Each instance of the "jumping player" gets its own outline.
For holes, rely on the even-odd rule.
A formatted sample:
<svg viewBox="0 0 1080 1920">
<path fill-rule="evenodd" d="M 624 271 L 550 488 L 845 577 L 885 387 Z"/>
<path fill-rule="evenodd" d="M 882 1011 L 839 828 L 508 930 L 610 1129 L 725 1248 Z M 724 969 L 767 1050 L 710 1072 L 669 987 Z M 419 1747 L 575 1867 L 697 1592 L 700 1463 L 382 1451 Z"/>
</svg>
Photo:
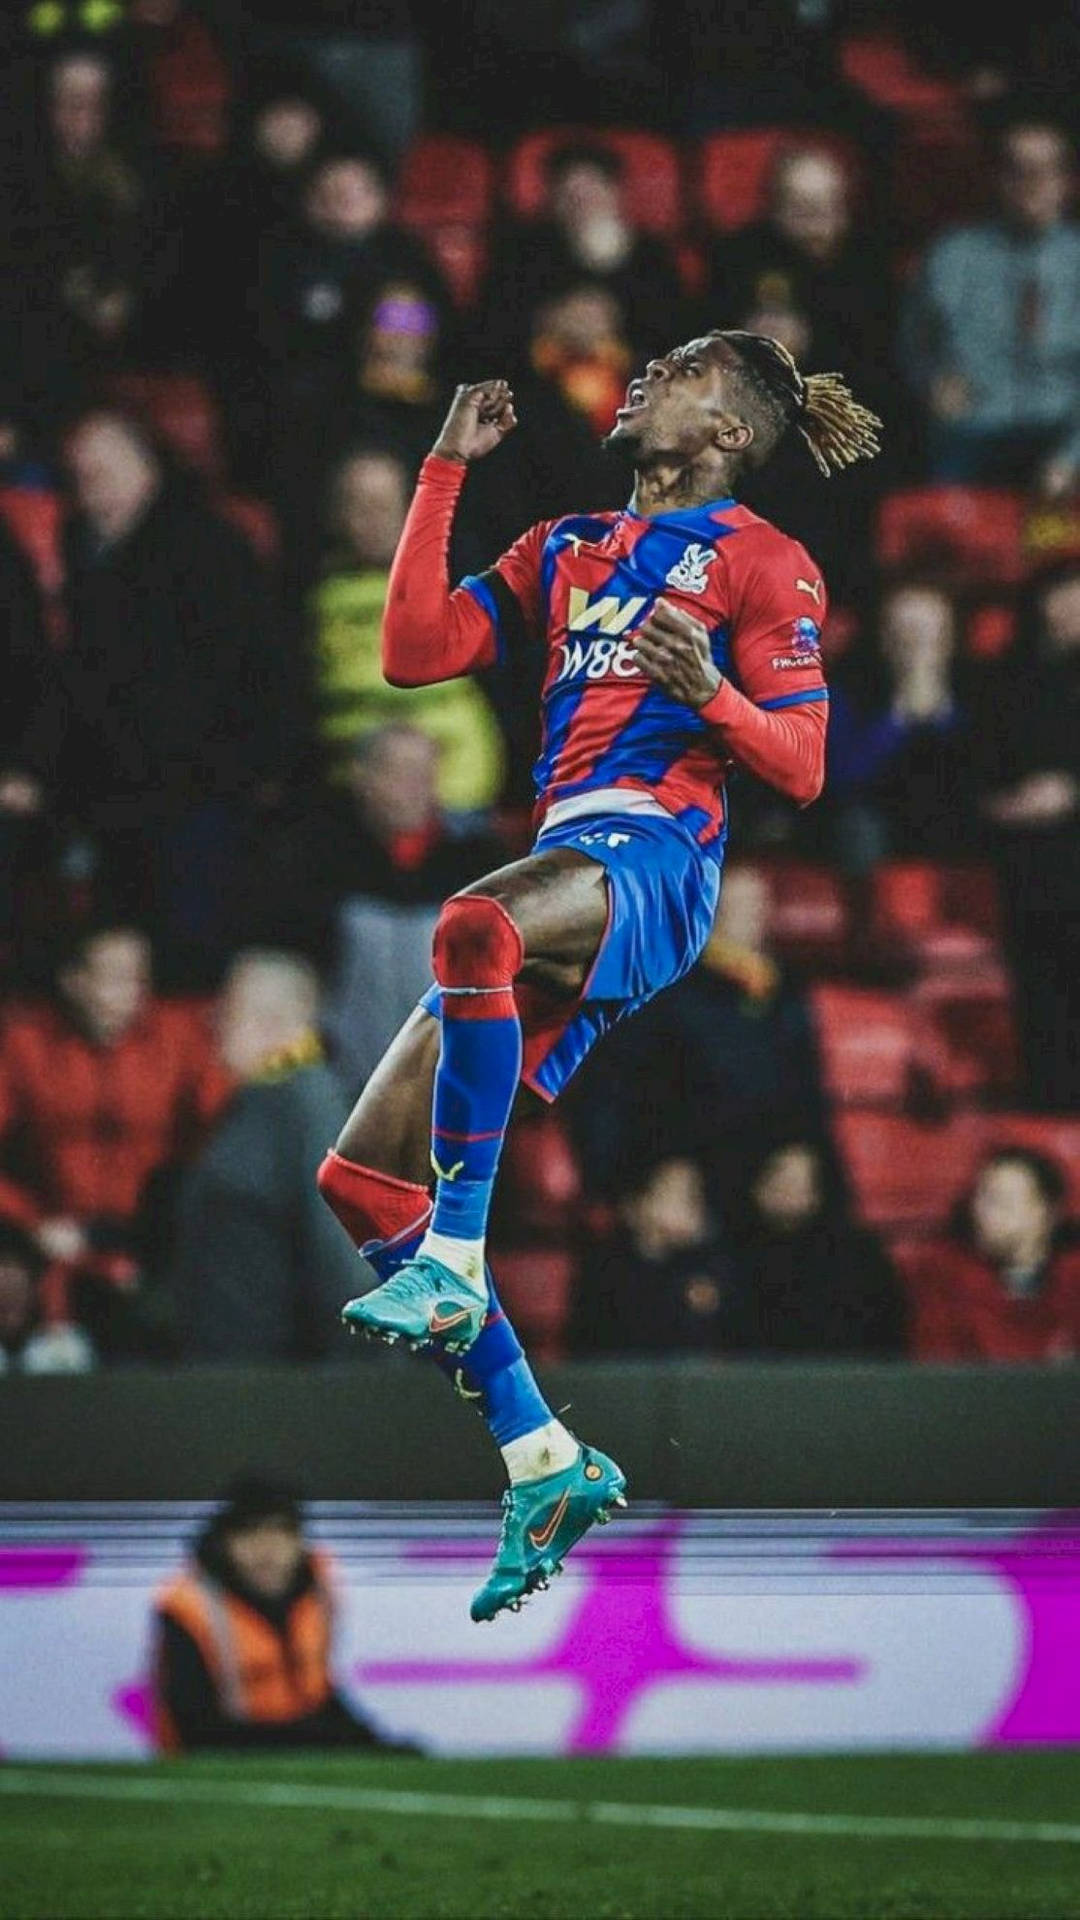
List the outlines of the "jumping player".
<svg viewBox="0 0 1080 1920">
<path fill-rule="evenodd" d="M 550 1102 L 603 1033 L 689 970 L 715 918 L 727 824 L 724 773 L 735 762 L 804 805 L 821 792 L 827 707 L 819 641 L 826 603 L 820 572 L 802 547 L 735 501 L 740 474 L 762 465 L 793 425 L 824 475 L 877 452 L 879 424 L 835 374 L 804 376 L 783 346 L 764 335 L 715 331 L 652 361 L 630 388 L 609 440 L 632 457 L 635 487 L 625 511 L 577 515 L 532 527 L 485 573 L 450 589 L 447 557 L 454 512 L 470 463 L 490 453 L 516 425 L 511 389 L 501 379 L 460 387 L 420 478 L 391 572 L 383 632 L 383 669 L 391 684 L 430 685 L 501 661 L 512 671 L 530 646 L 546 651 L 535 846 L 529 855 L 457 894 L 443 906 L 432 945 L 435 985 L 395 1039 L 318 1174 L 320 1189 L 382 1281 L 344 1309 L 347 1324 L 381 1339 L 428 1347 L 486 1418 L 509 1472 L 501 1535 L 490 1576 L 471 1602 L 473 1619 L 489 1619 L 546 1584 L 581 1535 L 626 1501 L 620 1468 L 553 1419 L 485 1273 L 485 1230 L 499 1154 L 519 1083 Z"/>
</svg>

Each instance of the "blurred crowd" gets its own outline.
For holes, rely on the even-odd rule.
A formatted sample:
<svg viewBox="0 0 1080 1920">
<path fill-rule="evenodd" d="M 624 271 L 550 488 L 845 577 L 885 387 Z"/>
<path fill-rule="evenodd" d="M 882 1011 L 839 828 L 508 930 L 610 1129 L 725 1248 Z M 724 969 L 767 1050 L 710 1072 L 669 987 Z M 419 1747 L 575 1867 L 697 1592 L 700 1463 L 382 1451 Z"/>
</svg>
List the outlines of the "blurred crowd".
<svg viewBox="0 0 1080 1920">
<path fill-rule="evenodd" d="M 1077 33 L 1072 9 L 1035 3 L 997 29 L 961 8 L 770 0 L 753 10 L 648 3 L 411 8 L 405 0 L 118 0 L 10 7 L 0 27 L 8 87 L 0 184 L 8 268 L 0 301 L 0 614 L 6 690 L 0 733 L 0 1370 L 340 1355 L 339 1305 L 358 1288 L 354 1253 L 314 1192 L 314 1169 L 389 1039 L 427 985 L 433 920 L 445 895 L 527 847 L 538 685 L 486 676 L 413 692 L 382 683 L 378 641 L 389 568 L 417 470 L 459 378 L 511 378 L 521 427 L 467 482 L 451 555 L 457 574 L 481 569 L 534 520 L 624 502 L 627 480 L 599 446 L 629 377 L 652 354 L 715 324 L 772 333 L 810 370 L 838 366 L 887 424 L 881 461 L 821 485 L 793 444 L 754 482 L 747 501 L 806 543 L 829 581 L 830 763 L 825 797 L 805 816 L 746 776 L 732 786 L 733 857 L 713 938 L 698 969 L 606 1044 L 556 1115 L 523 1116 L 508 1145 L 494 1238 L 501 1292 L 537 1353 L 628 1351 L 1053 1360 L 1080 1349 L 1080 935 L 1080 226 L 1074 218 Z"/>
</svg>

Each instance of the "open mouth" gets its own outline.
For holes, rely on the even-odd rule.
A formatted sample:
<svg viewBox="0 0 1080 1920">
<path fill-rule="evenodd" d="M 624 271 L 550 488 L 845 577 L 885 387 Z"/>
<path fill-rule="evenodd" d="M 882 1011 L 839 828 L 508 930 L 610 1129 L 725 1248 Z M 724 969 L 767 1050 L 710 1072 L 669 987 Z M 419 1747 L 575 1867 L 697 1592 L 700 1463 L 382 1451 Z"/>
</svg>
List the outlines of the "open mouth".
<svg viewBox="0 0 1080 1920">
<path fill-rule="evenodd" d="M 643 410 L 647 405 L 647 395 L 643 382 L 639 381 L 632 381 L 628 387 L 627 392 L 626 402 L 618 411 L 616 417 L 621 419 L 630 417 Z"/>
</svg>

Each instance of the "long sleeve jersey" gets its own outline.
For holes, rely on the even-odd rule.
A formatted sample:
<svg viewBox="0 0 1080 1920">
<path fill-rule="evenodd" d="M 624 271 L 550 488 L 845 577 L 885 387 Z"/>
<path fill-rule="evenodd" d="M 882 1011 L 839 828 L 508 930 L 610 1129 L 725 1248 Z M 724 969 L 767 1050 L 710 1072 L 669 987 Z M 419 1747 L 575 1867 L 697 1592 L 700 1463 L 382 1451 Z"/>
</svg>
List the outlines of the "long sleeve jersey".
<svg viewBox="0 0 1080 1920">
<path fill-rule="evenodd" d="M 643 791 L 684 823 L 704 848 L 721 850 L 726 824 L 725 775 L 736 762 L 804 805 L 817 796 L 823 784 L 826 694 L 819 638 L 827 604 L 821 575 L 803 547 L 729 497 L 648 518 L 629 509 L 572 516 L 534 525 L 486 571 L 450 588 L 446 563 L 453 517 L 467 468 L 432 454 L 425 462 L 393 565 L 383 628 L 383 668 L 392 684 L 426 685 L 501 662 L 512 671 L 526 648 L 544 648 L 541 750 L 534 769 L 538 827 L 555 804 L 594 792 Z M 660 597 L 703 621 L 722 680 L 719 690 L 700 712 L 674 700 L 644 674 L 635 657 L 634 633 Z"/>
</svg>

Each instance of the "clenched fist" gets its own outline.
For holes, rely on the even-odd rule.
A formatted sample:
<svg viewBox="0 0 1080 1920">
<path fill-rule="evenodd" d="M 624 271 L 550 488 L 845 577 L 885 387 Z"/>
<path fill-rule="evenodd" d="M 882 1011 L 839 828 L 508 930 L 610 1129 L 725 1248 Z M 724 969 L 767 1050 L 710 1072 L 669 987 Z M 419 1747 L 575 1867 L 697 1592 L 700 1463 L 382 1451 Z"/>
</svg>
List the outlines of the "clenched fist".
<svg viewBox="0 0 1080 1920">
<path fill-rule="evenodd" d="M 432 451 L 442 457 L 467 463 L 483 457 L 501 443 L 517 424 L 511 389 L 505 380 L 498 379 L 458 386 L 446 418 Z"/>
<path fill-rule="evenodd" d="M 703 623 L 661 597 L 633 636 L 637 661 L 645 675 L 664 690 L 671 698 L 696 710 L 704 707 L 720 688 L 722 677 L 712 658 L 708 631 Z"/>
</svg>

